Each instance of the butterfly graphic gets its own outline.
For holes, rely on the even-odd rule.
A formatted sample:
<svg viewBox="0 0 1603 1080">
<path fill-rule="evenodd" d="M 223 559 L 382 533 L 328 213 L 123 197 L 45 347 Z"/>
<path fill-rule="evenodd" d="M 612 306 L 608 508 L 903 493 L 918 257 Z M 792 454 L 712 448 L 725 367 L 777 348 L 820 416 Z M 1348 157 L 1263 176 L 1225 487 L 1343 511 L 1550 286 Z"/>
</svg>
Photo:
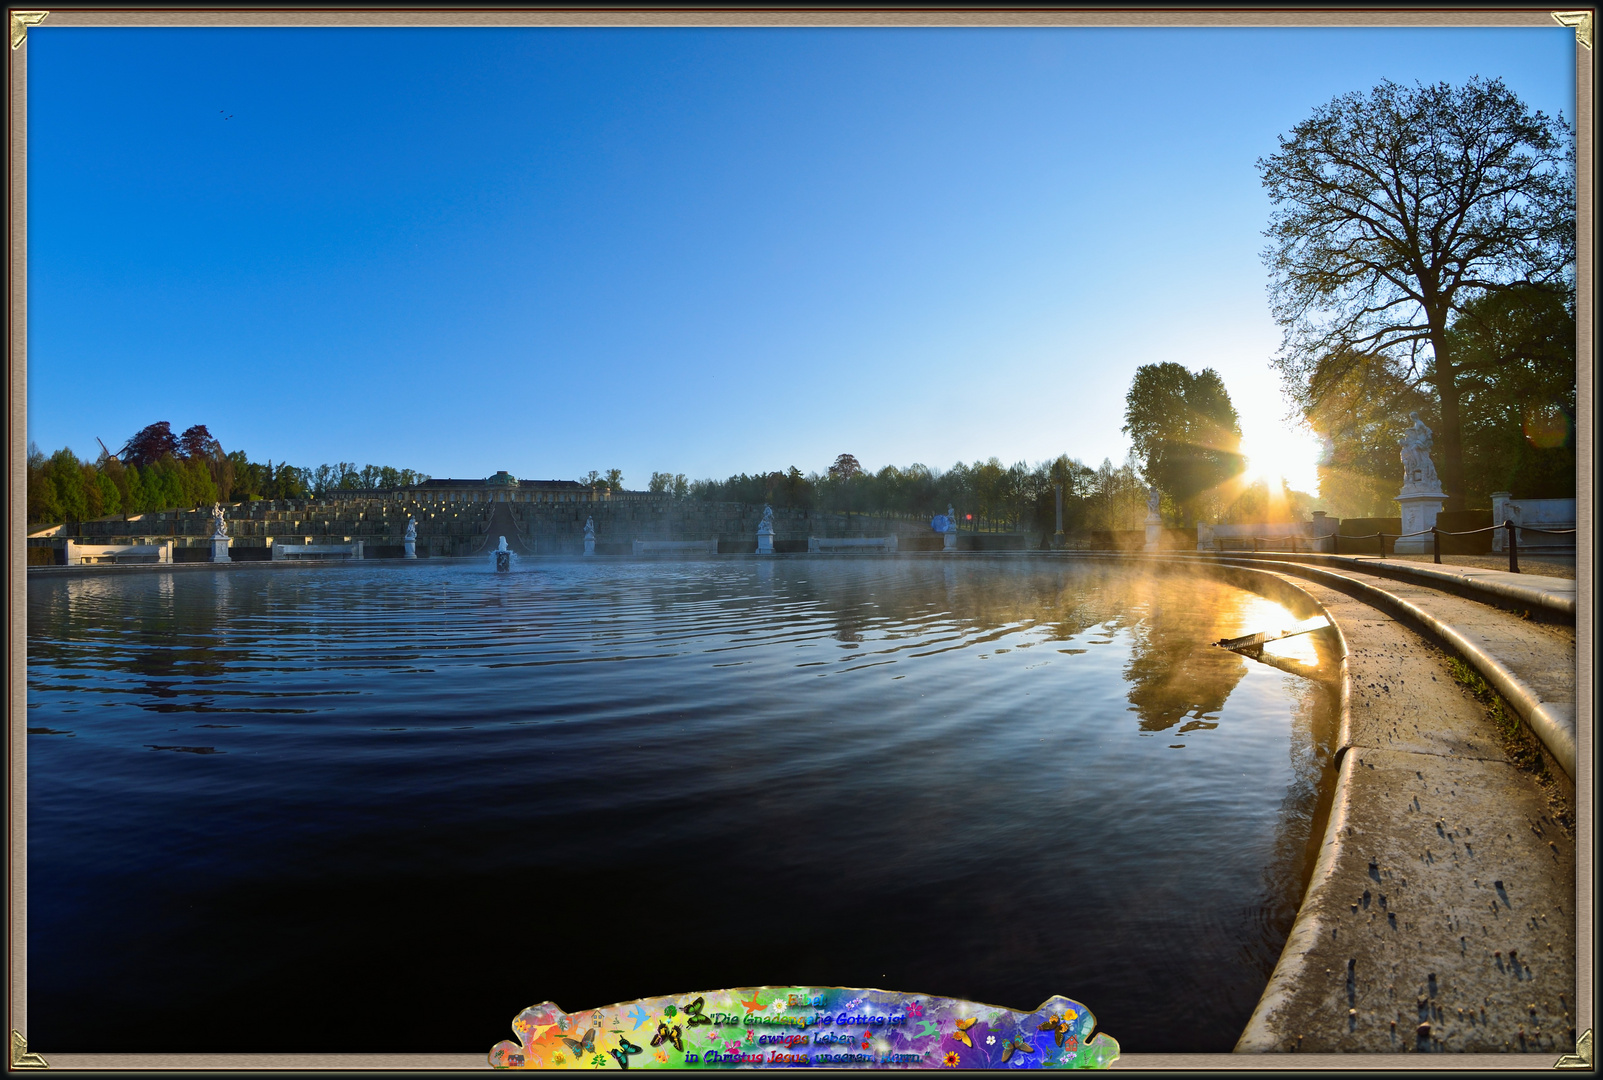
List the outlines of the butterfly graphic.
<svg viewBox="0 0 1603 1080">
<path fill-rule="evenodd" d="M 620 1036 L 620 1048 L 607 1052 L 617 1060 L 621 1068 L 627 1070 L 629 1066 L 629 1055 L 642 1053 L 642 1047 L 633 1044 Z"/>
<path fill-rule="evenodd" d="M 1023 1053 L 1034 1053 L 1035 1049 L 1033 1045 L 1026 1041 L 1021 1033 L 1011 1040 L 1003 1040 L 1002 1063 L 1007 1063 L 1015 1051 Z"/>
<path fill-rule="evenodd" d="M 576 1058 L 584 1054 L 594 1054 L 594 1045 L 597 1029 L 593 1027 L 586 1032 L 582 1040 L 577 1040 L 564 1036 L 562 1040 L 571 1050 Z"/>
<path fill-rule="evenodd" d="M 750 1001 L 742 999 L 741 1003 L 748 1011 L 755 1012 L 761 1011 L 762 1006 L 760 1003 L 760 992 L 754 992 L 754 997 Z"/>
<path fill-rule="evenodd" d="M 686 1025 L 692 1027 L 700 1025 L 709 1025 L 713 1022 L 709 1019 L 702 1014 L 706 999 L 702 996 L 697 998 L 683 1009 L 686 1015 Z"/>
<path fill-rule="evenodd" d="M 1057 1047 L 1062 1047 L 1067 1034 L 1073 1030 L 1073 1026 L 1068 1020 L 1066 1014 L 1062 1014 L 1055 1018 L 1049 1016 L 1046 1021 L 1038 1025 L 1038 1031 L 1053 1031 Z"/>
<path fill-rule="evenodd" d="M 680 1027 L 676 1025 L 670 1028 L 666 1021 L 659 1021 L 658 1032 L 650 1039 L 650 1045 L 655 1046 L 661 1045 L 665 1042 L 671 1042 L 675 1049 L 683 1053 L 683 1045 Z"/>
<path fill-rule="evenodd" d="M 968 1032 L 977 1022 L 978 1017 L 965 1020 L 957 1020 L 953 1036 L 959 1041 L 972 1049 L 973 1045 Z"/>
<path fill-rule="evenodd" d="M 634 1021 L 634 1029 L 638 1029 L 649 1017 L 650 1013 L 645 1010 L 640 1006 L 636 1004 L 630 1011 L 629 1015 Z"/>
</svg>

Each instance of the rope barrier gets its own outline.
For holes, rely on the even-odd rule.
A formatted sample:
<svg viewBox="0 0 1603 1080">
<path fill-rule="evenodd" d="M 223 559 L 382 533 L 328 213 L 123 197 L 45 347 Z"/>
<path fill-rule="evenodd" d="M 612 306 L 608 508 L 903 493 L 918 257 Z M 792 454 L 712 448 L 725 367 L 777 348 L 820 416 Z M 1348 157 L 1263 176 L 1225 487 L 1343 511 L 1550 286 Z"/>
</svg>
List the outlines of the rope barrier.
<svg viewBox="0 0 1603 1080">
<path fill-rule="evenodd" d="M 1327 537 L 1331 540 L 1332 552 L 1338 554 L 1341 540 L 1378 540 L 1381 556 L 1386 557 L 1386 541 L 1425 536 L 1432 536 L 1433 562 L 1441 564 L 1441 538 L 1478 535 L 1503 530 L 1508 533 L 1509 572 L 1519 573 L 1518 556 L 1518 533 L 1527 533 L 1554 536 L 1576 535 L 1577 529 L 1545 529 L 1523 526 L 1507 520 L 1499 524 L 1480 529 L 1460 531 L 1447 531 L 1436 528 L 1408 533 L 1392 534 L 1381 532 L 1357 535 L 1333 533 L 1323 533 L 1312 536 L 1287 535 L 1281 536 L 1215 537 L 1216 550 L 1223 552 L 1226 539 L 1241 542 L 1251 541 L 1253 552 L 1258 554 L 1260 542 L 1287 542 L 1292 553 L 1297 553 L 1298 539 L 1305 541 L 1311 548 Z"/>
</svg>

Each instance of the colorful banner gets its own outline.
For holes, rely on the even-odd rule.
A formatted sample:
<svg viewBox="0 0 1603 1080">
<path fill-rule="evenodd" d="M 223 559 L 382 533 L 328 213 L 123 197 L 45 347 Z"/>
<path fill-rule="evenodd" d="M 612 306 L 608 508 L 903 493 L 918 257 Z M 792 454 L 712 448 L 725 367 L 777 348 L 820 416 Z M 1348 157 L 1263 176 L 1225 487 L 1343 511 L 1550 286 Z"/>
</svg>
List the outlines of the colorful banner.
<svg viewBox="0 0 1603 1080">
<path fill-rule="evenodd" d="M 830 987 L 762 987 L 653 998 L 568 1015 L 549 1002 L 523 1010 L 511 1025 L 518 1041 L 501 1041 L 489 1053 L 489 1063 L 496 1068 L 781 1068 L 787 1067 L 961 1069 L 1044 1068 L 1106 1068 L 1119 1056 L 1117 1041 L 1094 1030 L 1095 1018 L 1082 1004 L 1055 996 L 1029 1014 L 958 999 L 877 990 Z"/>
</svg>

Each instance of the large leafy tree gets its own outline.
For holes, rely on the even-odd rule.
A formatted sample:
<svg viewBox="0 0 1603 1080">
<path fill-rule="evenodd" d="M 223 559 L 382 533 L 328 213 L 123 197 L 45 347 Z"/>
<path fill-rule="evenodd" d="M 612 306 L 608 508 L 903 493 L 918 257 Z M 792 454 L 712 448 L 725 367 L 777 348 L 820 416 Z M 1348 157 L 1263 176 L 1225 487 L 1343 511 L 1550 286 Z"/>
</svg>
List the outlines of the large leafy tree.
<svg viewBox="0 0 1603 1080">
<path fill-rule="evenodd" d="M 1245 463 L 1239 451 L 1241 433 L 1238 416 L 1218 373 L 1211 368 L 1195 374 L 1180 364 L 1170 362 L 1139 367 L 1127 396 L 1123 432 L 1131 437 L 1134 456 L 1141 462 L 1143 478 L 1171 498 L 1187 519 L 1194 519 L 1203 497 L 1244 472 Z"/>
<path fill-rule="evenodd" d="M 180 451 L 179 440 L 172 434 L 169 422 L 161 421 L 147 426 L 130 438 L 121 449 L 119 455 L 124 464 L 142 466 L 153 465 L 165 455 L 177 455 Z"/>
<path fill-rule="evenodd" d="M 1576 413 L 1575 318 L 1564 296 L 1554 290 L 1525 287 L 1487 294 L 1467 304 L 1449 333 L 1462 392 L 1467 487 L 1472 494 L 1483 496 L 1494 490 L 1510 490 L 1521 498 L 1574 497 L 1575 482 L 1574 420 Z"/>
<path fill-rule="evenodd" d="M 1306 407 L 1310 374 L 1331 358 L 1387 358 L 1411 384 L 1427 386 L 1438 402 L 1437 460 L 1450 507 L 1461 507 L 1465 490 L 1460 372 L 1449 334 L 1456 313 L 1477 297 L 1528 282 L 1573 291 L 1575 220 L 1573 139 L 1564 121 L 1533 112 L 1498 80 L 1476 77 L 1458 88 L 1445 83 L 1407 87 L 1386 81 L 1369 92 L 1338 96 L 1279 140 L 1279 152 L 1257 163 L 1273 206 L 1264 259 L 1272 275 L 1271 298 L 1285 337 L 1276 362 L 1294 399 Z"/>
</svg>

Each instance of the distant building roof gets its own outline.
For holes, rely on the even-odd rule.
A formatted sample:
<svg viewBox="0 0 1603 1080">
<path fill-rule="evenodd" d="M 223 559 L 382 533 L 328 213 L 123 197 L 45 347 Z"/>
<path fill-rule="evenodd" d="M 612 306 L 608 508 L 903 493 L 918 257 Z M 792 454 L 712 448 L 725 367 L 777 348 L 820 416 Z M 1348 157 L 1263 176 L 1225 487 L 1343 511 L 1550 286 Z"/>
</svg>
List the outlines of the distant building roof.
<svg viewBox="0 0 1603 1080">
<path fill-rule="evenodd" d="M 494 486 L 509 486 L 569 489 L 586 489 L 587 485 L 569 480 L 539 480 L 513 479 L 507 474 L 496 474 L 508 478 L 500 481 L 495 477 L 487 479 L 432 478 L 416 486 L 420 488 L 482 488 Z"/>
</svg>

